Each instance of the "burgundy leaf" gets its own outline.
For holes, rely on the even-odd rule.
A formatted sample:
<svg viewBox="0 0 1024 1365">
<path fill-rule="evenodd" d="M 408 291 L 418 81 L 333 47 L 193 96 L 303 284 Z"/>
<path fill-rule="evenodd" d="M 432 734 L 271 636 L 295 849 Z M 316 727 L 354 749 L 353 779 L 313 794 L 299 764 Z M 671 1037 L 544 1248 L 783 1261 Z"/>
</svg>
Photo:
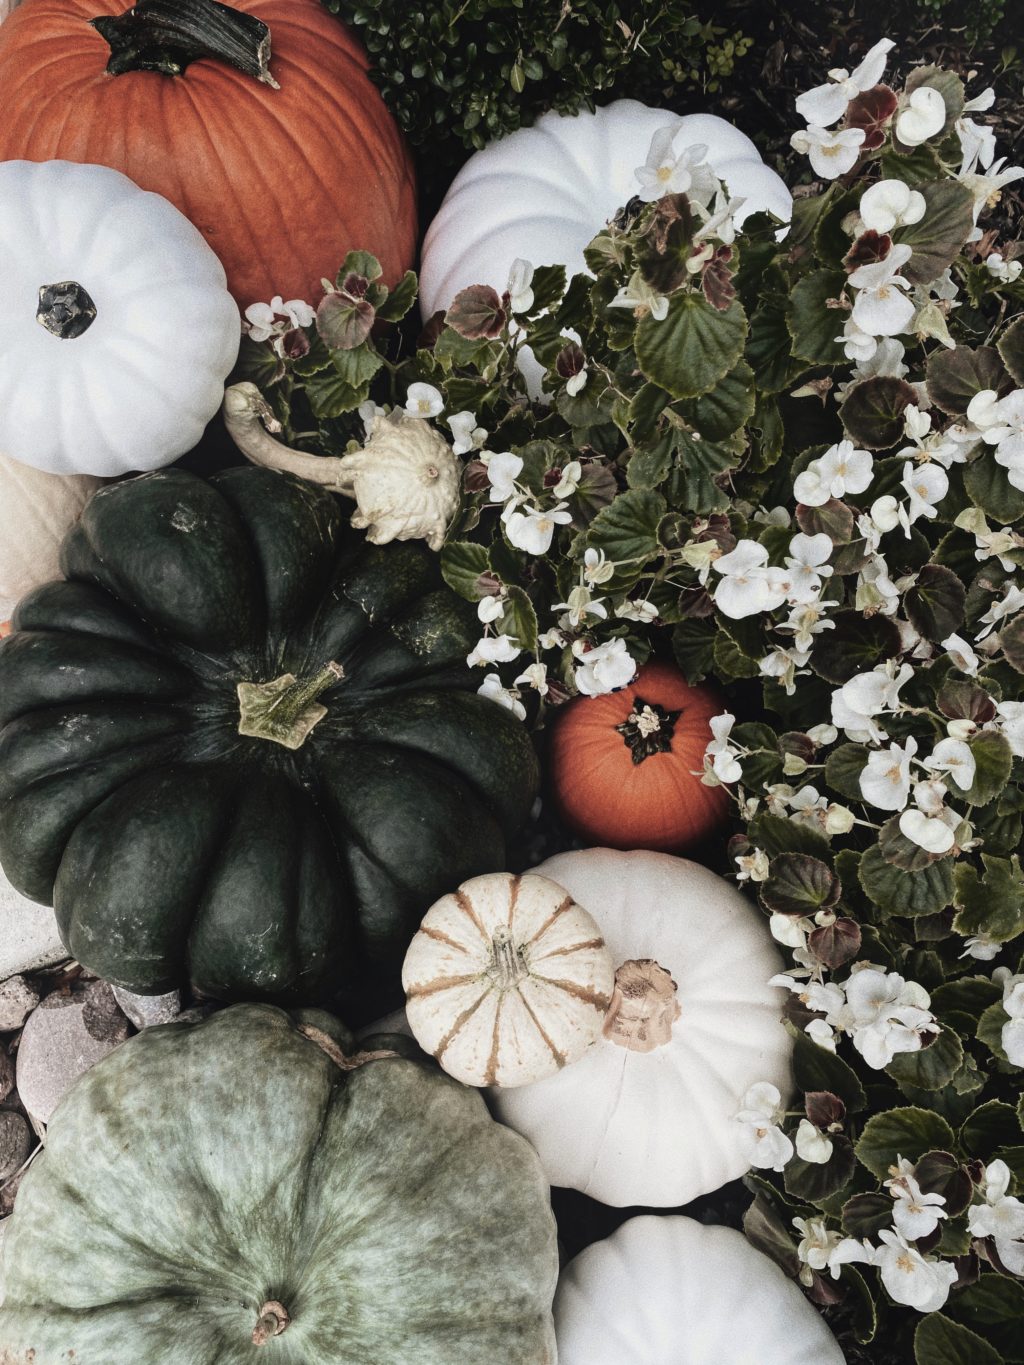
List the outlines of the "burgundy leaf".
<svg viewBox="0 0 1024 1365">
<path fill-rule="evenodd" d="M 294 360 L 304 358 L 310 352 L 310 343 L 305 331 L 299 328 L 295 328 L 286 333 L 282 339 L 282 348 L 285 355 Z"/>
<path fill-rule="evenodd" d="M 582 372 L 586 364 L 586 358 L 580 346 L 575 342 L 569 342 L 559 353 L 556 359 L 555 368 L 558 375 L 563 378 L 567 379 Z"/>
<path fill-rule="evenodd" d="M 445 315 L 447 324 L 466 339 L 477 340 L 499 336 L 508 317 L 497 292 L 489 286 L 474 285 L 461 290 L 454 298 Z"/>
<path fill-rule="evenodd" d="M 848 105 L 845 123 L 847 127 L 863 129 L 866 136 L 861 150 L 875 150 L 885 142 L 885 129 L 898 107 L 898 99 L 893 90 L 883 83 L 857 95 Z"/>
<path fill-rule="evenodd" d="M 873 229 L 868 229 L 855 240 L 842 260 L 847 273 L 852 273 L 862 265 L 876 263 L 887 258 L 892 247 L 892 238 L 887 234 L 881 234 Z"/>
<path fill-rule="evenodd" d="M 486 466 L 480 460 L 474 460 L 467 463 L 464 473 L 464 486 L 467 492 L 477 492 L 489 488 L 489 482 Z"/>
<path fill-rule="evenodd" d="M 834 971 L 854 958 L 860 950 L 861 942 L 861 931 L 859 925 L 847 918 L 837 918 L 833 924 L 817 928 L 808 936 L 808 946 L 815 959 Z"/>
<path fill-rule="evenodd" d="M 735 298 L 736 292 L 730 263 L 733 253 L 731 247 L 723 245 L 718 247 L 704 268 L 702 275 L 702 289 L 707 302 L 718 311 L 726 311 Z"/>
<path fill-rule="evenodd" d="M 316 327 L 321 338 L 331 350 L 353 350 L 367 340 L 375 320 L 375 310 L 367 300 L 357 298 L 344 292 L 333 291 L 326 294 L 318 306 L 316 317 Z"/>
<path fill-rule="evenodd" d="M 832 1124 L 842 1124 L 846 1114 L 846 1108 L 842 1100 L 831 1092 L 823 1091 L 805 1093 L 805 1109 L 809 1121 L 821 1130 L 828 1130 Z"/>
</svg>

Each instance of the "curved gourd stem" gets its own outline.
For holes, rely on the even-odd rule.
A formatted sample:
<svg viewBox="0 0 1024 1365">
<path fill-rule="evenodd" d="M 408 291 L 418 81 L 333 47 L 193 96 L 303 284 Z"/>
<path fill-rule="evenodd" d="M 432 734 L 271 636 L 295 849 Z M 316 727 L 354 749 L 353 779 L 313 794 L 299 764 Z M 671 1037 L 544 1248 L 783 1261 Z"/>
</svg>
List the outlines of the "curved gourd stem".
<svg viewBox="0 0 1024 1365">
<path fill-rule="evenodd" d="M 389 1049 L 364 1050 L 351 1054 L 346 1054 L 341 1048 L 328 1034 L 312 1025 L 304 1024 L 299 1026 L 299 1032 L 316 1045 L 343 1071 L 353 1071 L 369 1063 L 380 1060 L 400 1058 L 402 1054 Z"/>
<path fill-rule="evenodd" d="M 227 431 L 243 455 L 254 464 L 293 474 L 347 496 L 354 497 L 354 474 L 346 463 L 347 457 L 315 456 L 294 450 L 272 435 L 272 431 L 281 429 L 269 405 L 254 384 L 246 381 L 231 386 L 226 390 L 222 408 L 222 413 Z"/>
<path fill-rule="evenodd" d="M 89 21 L 112 49 L 105 71 L 114 76 L 133 71 L 153 71 L 170 76 L 180 76 L 192 61 L 202 58 L 218 58 L 273 89 L 281 88 L 269 71 L 271 36 L 267 25 L 253 16 L 212 0 L 141 0 L 120 16 L 103 15 Z"/>
</svg>

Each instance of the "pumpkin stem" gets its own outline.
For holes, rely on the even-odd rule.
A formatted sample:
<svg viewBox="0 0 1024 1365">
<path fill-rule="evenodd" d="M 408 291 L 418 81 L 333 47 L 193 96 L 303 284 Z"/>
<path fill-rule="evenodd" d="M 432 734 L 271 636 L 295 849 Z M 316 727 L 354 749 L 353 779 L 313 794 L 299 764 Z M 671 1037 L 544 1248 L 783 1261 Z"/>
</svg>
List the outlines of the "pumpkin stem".
<svg viewBox="0 0 1024 1365">
<path fill-rule="evenodd" d="M 106 67 L 107 73 L 115 76 L 132 71 L 154 71 L 171 76 L 180 76 L 192 61 L 202 58 L 218 58 L 275 89 L 281 88 L 269 71 L 271 36 L 267 25 L 253 16 L 212 0 L 138 0 L 134 7 L 119 16 L 103 15 L 89 21 L 110 46 L 111 54 Z"/>
<path fill-rule="evenodd" d="M 77 281 L 63 281 L 39 287 L 36 319 L 46 330 L 59 339 L 74 339 L 80 336 L 91 326 L 97 315 L 96 305 L 86 290 Z"/>
<path fill-rule="evenodd" d="M 346 675 L 343 666 L 332 661 L 312 678 L 298 679 L 290 672 L 266 683 L 241 682 L 237 686 L 240 716 L 238 733 L 244 736 L 266 739 L 293 750 L 300 748 L 313 728 L 327 713 L 327 708 L 316 700 L 320 694 L 336 685 Z"/>
<path fill-rule="evenodd" d="M 652 754 L 670 751 L 676 722 L 682 710 L 669 711 L 658 704 L 645 702 L 640 696 L 634 696 L 632 711 L 625 721 L 614 728 L 622 735 L 626 746 L 630 749 L 633 763 L 637 766 Z"/>
<path fill-rule="evenodd" d="M 652 959 L 626 960 L 617 970 L 612 997 L 602 1030 L 605 1037 L 616 1044 L 629 1050 L 648 1053 L 670 1041 L 674 1024 L 681 1012 L 677 997 L 677 985 L 667 971 Z"/>
<path fill-rule="evenodd" d="M 262 1346 L 270 1339 L 281 1335 L 290 1324 L 291 1318 L 286 1308 L 277 1300 L 265 1302 L 260 1309 L 257 1323 L 252 1334 L 252 1343 L 257 1346 Z"/>
<path fill-rule="evenodd" d="M 402 1054 L 389 1049 L 363 1050 L 347 1055 L 328 1034 L 312 1025 L 306 1024 L 299 1027 L 299 1032 L 315 1044 L 343 1071 L 353 1071 L 373 1061 L 397 1058 Z"/>
<path fill-rule="evenodd" d="M 529 974 L 525 961 L 525 949 L 523 945 L 517 944 L 507 930 L 499 929 L 492 935 L 490 972 L 500 989 L 512 989 Z"/>
</svg>

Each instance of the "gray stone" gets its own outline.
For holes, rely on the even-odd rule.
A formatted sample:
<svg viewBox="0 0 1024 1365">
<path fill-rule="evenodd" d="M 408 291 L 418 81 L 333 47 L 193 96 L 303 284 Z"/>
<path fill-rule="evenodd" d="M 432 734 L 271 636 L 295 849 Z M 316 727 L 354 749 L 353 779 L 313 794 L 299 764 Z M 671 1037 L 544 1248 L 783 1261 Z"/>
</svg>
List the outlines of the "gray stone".
<svg viewBox="0 0 1024 1365">
<path fill-rule="evenodd" d="M 20 896 L 0 870 L 0 982 L 19 973 L 26 972 L 67 959 L 68 954 L 60 939 L 53 910 Z"/>
<path fill-rule="evenodd" d="M 14 1089 L 15 1074 L 13 1062 L 7 1050 L 0 1045 L 0 1102 L 4 1101 L 10 1096 Z"/>
<path fill-rule="evenodd" d="M 21 975 L 15 975 L 4 981 L 0 981 L 0 1033 L 11 1032 L 21 1028 L 27 1017 L 39 1002 L 40 996 L 36 988 Z"/>
<path fill-rule="evenodd" d="M 0 1183 L 14 1174 L 25 1162 L 34 1143 L 33 1137 L 28 1124 L 21 1114 L 13 1110 L 0 1109 Z"/>
<path fill-rule="evenodd" d="M 48 1123 L 55 1109 L 75 1080 L 128 1036 L 127 1021 L 118 1009 L 109 986 L 103 982 L 96 982 L 75 994 L 66 995 L 56 992 L 47 997 L 29 1017 L 22 1033 L 17 1056 L 17 1084 L 21 1101 L 30 1117 L 40 1124 Z"/>
<path fill-rule="evenodd" d="M 170 1022 L 177 1018 L 181 1011 L 181 1002 L 180 993 L 176 990 L 165 994 L 153 996 L 139 995 L 118 986 L 111 986 L 113 996 L 127 1018 L 140 1030 L 153 1026 Z"/>
</svg>

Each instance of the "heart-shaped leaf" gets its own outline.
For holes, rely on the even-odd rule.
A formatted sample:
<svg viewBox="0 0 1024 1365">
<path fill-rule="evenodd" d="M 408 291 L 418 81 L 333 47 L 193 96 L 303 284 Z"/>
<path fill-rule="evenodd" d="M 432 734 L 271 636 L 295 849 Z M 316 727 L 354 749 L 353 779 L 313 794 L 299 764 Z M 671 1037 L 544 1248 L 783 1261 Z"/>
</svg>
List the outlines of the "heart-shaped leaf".
<svg viewBox="0 0 1024 1365">
<path fill-rule="evenodd" d="M 971 400 L 979 391 L 992 389 L 1002 398 L 1012 387 L 1012 381 L 998 350 L 992 347 L 958 346 L 954 349 L 940 348 L 930 354 L 926 368 L 926 380 L 929 396 L 942 411 L 951 416 L 963 417 Z"/>
<path fill-rule="evenodd" d="M 923 285 L 935 280 L 957 257 L 973 230 L 973 196 L 965 186 L 952 178 L 917 186 L 926 201 L 926 211 L 918 222 L 897 229 L 893 234 L 895 243 L 911 245 L 913 255 L 902 270 L 902 275 L 914 285 Z"/>
<path fill-rule="evenodd" d="M 918 395 L 910 384 L 894 376 L 876 375 L 851 386 L 847 391 L 840 412 L 847 435 L 856 445 L 873 451 L 889 449 L 904 437 L 904 412 L 909 404 L 916 403 Z"/>
<path fill-rule="evenodd" d="M 658 384 L 676 398 L 693 398 L 709 391 L 736 365 L 742 354 L 747 334 L 747 317 L 737 300 L 725 312 L 713 308 L 701 294 L 676 294 L 670 301 L 667 315 L 661 321 L 648 312 L 637 325 L 635 342 L 637 361 L 645 377 Z"/>
</svg>

